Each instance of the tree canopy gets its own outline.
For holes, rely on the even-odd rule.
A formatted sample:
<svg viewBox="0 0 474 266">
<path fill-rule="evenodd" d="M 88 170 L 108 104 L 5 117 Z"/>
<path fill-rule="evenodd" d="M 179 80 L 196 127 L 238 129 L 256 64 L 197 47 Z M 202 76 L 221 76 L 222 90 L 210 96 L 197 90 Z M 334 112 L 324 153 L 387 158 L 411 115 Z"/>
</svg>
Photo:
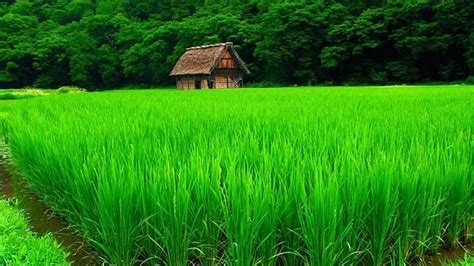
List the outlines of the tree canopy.
<svg viewBox="0 0 474 266">
<path fill-rule="evenodd" d="M 339 1 L 201 0 L 188 1 L 160 0 L 9 0 L 0 2 L 0 88 L 29 86 L 52 87 L 75 85 L 93 89 L 113 88 L 128 84 L 165 85 L 174 83 L 168 74 L 174 64 L 187 47 L 220 42 L 234 42 L 237 50 L 252 72 L 247 80 L 269 84 L 384 84 L 457 81 L 474 78 L 474 1 L 395 1 L 367 0 L 363 1 L 343 0 Z"/>
</svg>

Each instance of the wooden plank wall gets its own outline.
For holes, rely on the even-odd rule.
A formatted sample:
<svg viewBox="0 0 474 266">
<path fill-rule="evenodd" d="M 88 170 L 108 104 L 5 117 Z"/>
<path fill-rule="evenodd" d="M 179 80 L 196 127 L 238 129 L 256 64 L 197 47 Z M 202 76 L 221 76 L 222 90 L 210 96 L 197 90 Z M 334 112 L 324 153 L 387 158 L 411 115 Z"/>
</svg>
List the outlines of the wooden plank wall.
<svg viewBox="0 0 474 266">
<path fill-rule="evenodd" d="M 206 77 L 196 76 L 185 76 L 183 77 L 179 77 L 176 79 L 176 83 L 177 89 L 184 90 L 196 89 L 195 86 L 195 80 L 199 80 L 201 84 L 201 89 L 207 89 L 209 88 L 207 79 Z"/>
<path fill-rule="evenodd" d="M 194 83 L 195 81 L 193 77 L 178 77 L 177 80 L 177 89 L 187 90 L 190 89 L 194 89 L 195 84 Z"/>
</svg>

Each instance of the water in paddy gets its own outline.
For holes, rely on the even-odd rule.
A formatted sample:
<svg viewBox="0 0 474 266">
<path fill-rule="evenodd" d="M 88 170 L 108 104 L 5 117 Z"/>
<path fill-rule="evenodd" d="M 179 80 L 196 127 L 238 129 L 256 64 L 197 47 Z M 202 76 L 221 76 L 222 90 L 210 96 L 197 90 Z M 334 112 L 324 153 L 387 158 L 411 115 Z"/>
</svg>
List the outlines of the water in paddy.
<svg viewBox="0 0 474 266">
<path fill-rule="evenodd" d="M 69 253 L 68 259 L 72 264 L 83 265 L 97 264 L 98 260 L 92 249 L 84 244 L 84 239 L 75 233 L 68 224 L 62 219 L 54 214 L 51 209 L 42 202 L 27 186 L 25 182 L 17 175 L 12 173 L 7 150 L 4 142 L 0 142 L 0 197 L 11 198 L 18 200 L 20 208 L 24 210 L 29 220 L 31 226 L 31 230 L 41 236 L 47 233 L 51 233 L 55 238 Z"/>
<path fill-rule="evenodd" d="M 428 255 L 424 257 L 424 263 L 427 265 L 437 266 L 441 266 L 446 265 L 447 261 L 448 262 L 462 261 L 465 257 L 467 255 L 469 255 L 474 256 L 474 242 L 456 250 L 443 250 L 438 253 L 440 254 L 432 255 Z"/>
</svg>

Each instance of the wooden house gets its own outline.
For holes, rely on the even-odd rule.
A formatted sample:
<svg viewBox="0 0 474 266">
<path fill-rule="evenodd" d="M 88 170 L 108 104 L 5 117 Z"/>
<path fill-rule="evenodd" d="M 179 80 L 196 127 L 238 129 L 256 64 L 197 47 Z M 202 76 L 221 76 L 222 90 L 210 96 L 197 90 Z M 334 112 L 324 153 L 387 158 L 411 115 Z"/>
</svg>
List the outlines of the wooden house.
<svg viewBox="0 0 474 266">
<path fill-rule="evenodd" d="M 237 88 L 243 86 L 243 75 L 250 73 L 242 60 L 235 50 L 232 42 L 200 46 L 187 48 L 185 52 L 180 58 L 169 75 L 175 77 L 177 89 L 182 89 L 186 90 L 191 89 L 232 88 Z"/>
</svg>

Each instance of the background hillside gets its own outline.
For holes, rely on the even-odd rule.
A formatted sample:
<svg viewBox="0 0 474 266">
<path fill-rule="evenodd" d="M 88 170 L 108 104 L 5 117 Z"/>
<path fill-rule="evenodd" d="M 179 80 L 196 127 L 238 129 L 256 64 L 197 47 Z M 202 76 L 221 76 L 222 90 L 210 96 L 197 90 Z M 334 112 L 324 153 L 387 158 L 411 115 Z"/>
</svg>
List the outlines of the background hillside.
<svg viewBox="0 0 474 266">
<path fill-rule="evenodd" d="M 0 4 L 0 88 L 32 86 L 45 87 L 57 87 L 70 84 L 95 89 L 113 88 L 129 84 L 160 85 L 174 84 L 168 73 L 186 47 L 219 42 L 232 41 L 252 72 L 247 81 L 260 82 L 264 85 L 279 84 L 379 84 L 466 81 L 474 81 L 474 1 L 379 1 L 375 0 L 355 1 L 273 1 L 259 0 L 197 1 L 135 0 L 40 0 L 22 1 L 2 0 Z"/>
</svg>

